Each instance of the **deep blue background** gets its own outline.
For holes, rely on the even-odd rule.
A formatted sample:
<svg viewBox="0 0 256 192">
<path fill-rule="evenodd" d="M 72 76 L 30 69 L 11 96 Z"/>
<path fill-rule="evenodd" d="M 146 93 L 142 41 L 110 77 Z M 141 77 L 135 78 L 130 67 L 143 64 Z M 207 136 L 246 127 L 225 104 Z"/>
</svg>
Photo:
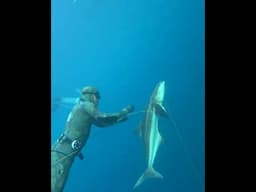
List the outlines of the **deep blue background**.
<svg viewBox="0 0 256 192">
<path fill-rule="evenodd" d="M 165 141 L 160 147 L 155 162 L 155 168 L 164 176 L 163 180 L 151 179 L 144 182 L 136 191 L 147 192 L 165 191 L 180 192 L 204 192 L 204 146 L 205 120 L 204 116 L 205 98 L 205 80 L 204 73 L 205 67 L 204 0 L 78 0 L 74 3 L 70 0 L 52 0 L 51 22 L 52 37 L 52 98 L 60 96 L 68 96 L 77 97 L 79 92 L 75 91 L 87 85 L 97 86 L 100 91 L 102 97 L 99 109 L 105 112 L 115 112 L 130 103 L 134 105 L 137 111 L 144 109 L 155 86 L 161 80 L 166 80 L 166 88 L 165 105 L 175 121 L 179 132 L 182 137 L 182 143 L 175 129 L 167 119 L 160 119 L 160 132 Z M 64 192 L 131 192 L 133 186 L 146 167 L 144 149 L 141 141 L 135 131 L 143 114 L 131 116 L 127 122 L 104 129 L 92 127 L 92 136 L 83 150 L 85 158 L 83 161 L 76 159 L 67 182 Z M 52 113 L 52 143 L 56 140 L 64 128 L 67 116 L 71 108 L 62 107 Z"/>
</svg>

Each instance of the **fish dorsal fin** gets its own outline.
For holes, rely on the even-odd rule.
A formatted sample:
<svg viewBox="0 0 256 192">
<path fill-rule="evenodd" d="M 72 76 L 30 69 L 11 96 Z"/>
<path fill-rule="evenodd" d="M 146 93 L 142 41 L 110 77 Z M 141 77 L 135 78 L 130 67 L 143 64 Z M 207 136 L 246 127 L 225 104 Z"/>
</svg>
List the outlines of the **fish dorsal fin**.
<svg viewBox="0 0 256 192">
<path fill-rule="evenodd" d="M 156 112 L 157 114 L 164 117 L 168 117 L 168 115 L 167 111 L 163 105 L 161 104 L 155 104 Z"/>
</svg>

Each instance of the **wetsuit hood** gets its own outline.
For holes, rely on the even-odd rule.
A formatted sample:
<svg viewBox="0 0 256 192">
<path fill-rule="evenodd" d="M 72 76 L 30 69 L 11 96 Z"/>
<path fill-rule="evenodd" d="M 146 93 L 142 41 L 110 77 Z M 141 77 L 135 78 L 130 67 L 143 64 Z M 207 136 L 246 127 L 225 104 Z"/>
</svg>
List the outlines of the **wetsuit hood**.
<svg viewBox="0 0 256 192">
<path fill-rule="evenodd" d="M 100 99 L 100 94 L 98 90 L 96 90 L 98 89 L 92 86 L 86 86 L 82 89 L 80 99 L 84 101 L 94 102 L 93 101 L 93 100 L 92 96 L 95 95 L 97 99 Z"/>
</svg>

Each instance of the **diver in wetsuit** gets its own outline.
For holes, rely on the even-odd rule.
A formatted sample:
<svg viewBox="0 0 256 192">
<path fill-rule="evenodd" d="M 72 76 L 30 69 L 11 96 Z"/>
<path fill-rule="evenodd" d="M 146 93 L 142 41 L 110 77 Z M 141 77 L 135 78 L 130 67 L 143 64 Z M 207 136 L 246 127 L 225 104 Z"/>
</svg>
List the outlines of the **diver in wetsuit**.
<svg viewBox="0 0 256 192">
<path fill-rule="evenodd" d="M 59 138 L 56 143 L 52 146 L 51 153 L 51 192 L 62 192 L 68 177 L 69 172 L 75 157 L 77 156 L 81 159 L 83 159 L 83 154 L 82 156 L 81 151 L 85 144 L 89 136 L 90 130 L 92 125 L 99 127 L 105 127 L 121 122 L 126 121 L 128 113 L 131 113 L 134 109 L 133 105 L 129 105 L 121 110 L 120 112 L 114 113 L 104 113 L 100 112 L 97 108 L 100 97 L 98 90 L 94 87 L 88 86 L 82 89 L 81 95 L 78 102 L 77 102 L 68 116 L 64 131 Z"/>
</svg>

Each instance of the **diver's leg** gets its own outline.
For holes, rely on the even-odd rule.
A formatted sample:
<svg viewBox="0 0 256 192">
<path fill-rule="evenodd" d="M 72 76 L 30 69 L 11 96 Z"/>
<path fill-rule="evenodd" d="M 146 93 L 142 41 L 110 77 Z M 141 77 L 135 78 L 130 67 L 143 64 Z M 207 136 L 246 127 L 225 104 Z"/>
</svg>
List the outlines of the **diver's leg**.
<svg viewBox="0 0 256 192">
<path fill-rule="evenodd" d="M 73 158 L 66 158 L 61 154 L 55 151 L 52 151 L 51 154 L 51 192 L 62 192 L 63 190 L 68 177 L 69 171 L 73 161 Z"/>
</svg>

